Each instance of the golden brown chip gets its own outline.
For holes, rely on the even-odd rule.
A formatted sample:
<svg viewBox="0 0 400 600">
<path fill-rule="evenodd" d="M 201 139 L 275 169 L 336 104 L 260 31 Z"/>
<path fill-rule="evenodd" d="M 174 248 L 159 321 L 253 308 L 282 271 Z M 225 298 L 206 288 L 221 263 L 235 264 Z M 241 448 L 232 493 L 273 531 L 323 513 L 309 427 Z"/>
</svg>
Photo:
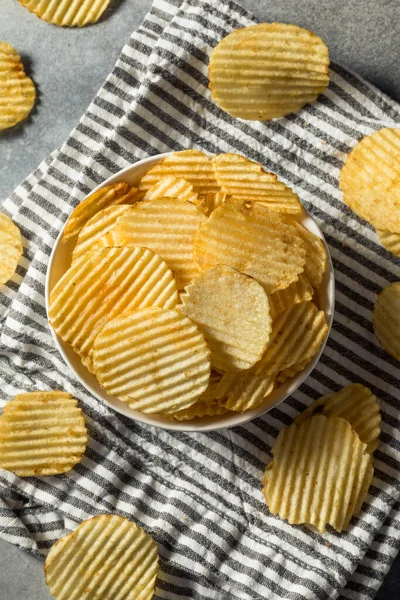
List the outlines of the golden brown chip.
<svg viewBox="0 0 400 600">
<path fill-rule="evenodd" d="M 216 396 L 218 386 L 221 379 L 221 375 L 212 371 L 210 377 L 209 383 L 207 388 L 195 403 L 190 407 L 167 416 L 173 420 L 183 421 L 210 416 L 222 415 L 229 411 L 223 406 L 222 406 Z"/>
<path fill-rule="evenodd" d="M 254 207 L 250 210 L 241 209 L 227 204 L 217 208 L 199 228 L 194 238 L 194 258 L 200 269 L 205 270 L 220 264 L 228 265 L 256 279 L 264 288 L 268 294 L 287 287 L 296 280 L 304 268 L 305 258 L 304 244 L 293 227 L 285 223 L 282 217 L 261 206 Z"/>
<path fill-rule="evenodd" d="M 84 254 L 98 248 L 99 246 L 98 241 L 103 238 L 105 239 L 106 234 L 113 229 L 119 217 L 131 210 L 131 206 L 124 204 L 116 204 L 108 207 L 98 212 L 84 225 L 79 234 L 72 256 L 72 262 Z"/>
<path fill-rule="evenodd" d="M 212 165 L 211 158 L 201 151 L 195 150 L 184 150 L 186 151 L 176 152 L 164 159 L 149 170 L 139 183 L 138 188 L 140 193 L 145 192 L 157 183 L 162 178 L 168 176 L 172 176 L 179 179 L 183 179 L 192 185 L 194 191 L 201 195 L 211 192 L 218 192 L 219 188 L 217 183 Z"/>
<path fill-rule="evenodd" d="M 271 321 L 268 297 L 263 287 L 251 278 L 230 267 L 221 265 L 204 272 L 185 288 L 185 293 L 181 295 L 182 312 L 194 322 L 203 333 L 211 352 L 212 366 L 219 371 L 234 371 L 249 368 L 261 358 L 266 348 L 271 330 Z"/>
<path fill-rule="evenodd" d="M 50 293 L 49 312 L 50 323 L 61 338 L 70 344 L 79 355 L 87 368 L 92 371 L 92 356 L 94 339 L 105 323 L 120 314 L 134 309 L 155 306 L 166 308 L 175 308 L 178 299 L 175 281 L 171 272 L 161 258 L 148 249 L 138 247 L 122 248 L 108 248 L 84 254 L 74 262 L 66 273 L 61 278 Z"/>
<path fill-rule="evenodd" d="M 272 319 L 275 319 L 277 315 L 288 309 L 293 305 L 302 302 L 307 301 L 312 299 L 314 291 L 310 283 L 303 273 L 299 275 L 299 279 L 288 286 L 288 287 L 283 290 L 279 290 L 269 295 L 270 310 Z"/>
<path fill-rule="evenodd" d="M 0 285 L 2 285 L 11 279 L 15 272 L 19 261 L 22 255 L 23 250 L 21 234 L 19 229 L 10 218 L 2 213 L 0 213 Z"/>
<path fill-rule="evenodd" d="M 69 393 L 58 391 L 38 391 L 29 393 L 21 393 L 6 404 L 3 414 L 0 418 L 0 467 L 12 472 L 21 477 L 54 475 L 66 472 L 73 468 L 81 459 L 87 444 L 87 432 L 83 413 Z"/>
<path fill-rule="evenodd" d="M 82 27 L 89 23 L 94 23 L 98 21 L 110 3 L 110 0 L 79 0 L 78 2 L 71 0 L 18 0 L 20 4 L 43 20 L 55 25 L 68 27 L 75 26 Z"/>
<path fill-rule="evenodd" d="M 380 426 L 381 418 L 379 405 L 375 396 L 370 389 L 360 384 L 351 384 L 334 393 L 325 395 L 313 403 L 297 417 L 296 422 L 301 422 L 305 419 L 318 414 L 322 414 L 328 417 L 334 416 L 342 418 L 349 422 L 352 427 L 356 432 L 363 443 L 367 445 L 367 452 L 372 453 L 377 449 L 380 432 Z"/>
<path fill-rule="evenodd" d="M 304 273 L 308 280 L 315 289 L 318 289 L 322 282 L 323 277 L 327 268 L 328 258 L 324 243 L 319 237 L 308 230 L 294 219 L 289 219 L 289 223 L 295 227 L 298 235 L 303 241 L 306 252 L 306 259 L 304 267 Z"/>
<path fill-rule="evenodd" d="M 384 230 L 378 229 L 377 231 L 381 244 L 390 252 L 396 256 L 400 257 L 400 233 L 393 233 Z"/>
<path fill-rule="evenodd" d="M 264 485 L 263 492 L 271 514 L 277 514 L 291 524 L 308 523 L 324 533 L 327 524 L 331 525 L 336 531 L 340 532 L 347 527 L 352 516 L 360 510 L 370 484 L 373 474 L 372 459 L 366 448 L 348 422 L 342 418 L 319 415 L 305 420 L 299 424 L 295 422 L 280 432 L 272 450 L 273 461 L 267 465 L 263 481 Z"/>
<path fill-rule="evenodd" d="M 44 567 L 47 584 L 53 597 L 57 600 L 91 599 L 108 600 L 152 600 L 154 593 L 155 583 L 158 571 L 158 550 L 153 538 L 133 522 L 120 516 L 109 514 L 103 514 L 82 522 L 74 532 L 62 538 L 55 543 L 48 554 Z"/>
<path fill-rule="evenodd" d="M 135 201 L 136 195 L 136 188 L 131 188 L 127 183 L 121 182 L 104 187 L 97 191 L 91 194 L 76 206 L 65 225 L 62 238 L 64 242 L 73 236 L 78 235 L 86 223 L 97 213 L 107 207 L 118 204 L 127 204 Z"/>
<path fill-rule="evenodd" d="M 227 202 L 230 202 L 230 197 L 223 192 L 210 192 L 198 198 L 200 201 L 199 208 L 208 216 L 217 208 Z"/>
<path fill-rule="evenodd" d="M 115 227 L 112 232 L 113 244 L 120 246 L 138 245 L 149 248 L 158 254 L 167 264 L 176 278 L 178 289 L 182 289 L 200 273 L 193 260 L 193 238 L 198 228 L 206 219 L 205 215 L 192 203 L 181 200 L 169 198 L 159 198 L 151 200 L 138 202 L 129 213 L 119 218 Z"/>
<path fill-rule="evenodd" d="M 263 376 L 255 374 L 254 368 L 247 371 L 243 371 L 238 373 L 225 373 L 222 378 L 217 390 L 217 396 L 221 405 L 232 411 L 242 412 L 256 408 L 273 391 L 275 383 L 275 376 Z"/>
<path fill-rule="evenodd" d="M 193 192 L 193 187 L 190 183 L 183 179 L 178 179 L 172 176 L 167 176 L 158 180 L 158 182 L 149 189 L 147 191 L 143 198 L 144 201 L 160 198 L 171 197 L 193 203 L 197 205 L 200 204 L 197 193 Z"/>
<path fill-rule="evenodd" d="M 389 354 L 400 361 L 400 282 L 394 282 L 382 290 L 377 299 L 374 308 L 372 322 L 375 335 L 382 346 Z"/>
<path fill-rule="evenodd" d="M 368 221 L 376 228 L 395 233 L 400 233 L 400 163 L 399 159 L 400 147 L 400 129 L 384 128 L 365 137 L 355 146 L 348 156 L 341 172 L 340 181 L 344 202 L 360 217 Z"/>
<path fill-rule="evenodd" d="M 235 117 L 250 120 L 269 120 L 277 117 L 281 117 L 298 110 L 308 103 L 313 101 L 325 90 L 329 83 L 328 67 L 329 63 L 328 48 L 318 36 L 295 25 L 276 23 L 263 23 L 234 31 L 223 39 L 212 51 L 209 68 L 209 85 L 213 99 L 222 109 Z"/>
<path fill-rule="evenodd" d="M 291 379 L 306 367 L 310 363 L 312 356 L 311 358 L 301 361 L 291 366 L 284 369 L 278 374 L 277 381 L 280 385 Z"/>
<path fill-rule="evenodd" d="M 10 44 L 0 41 L 0 130 L 6 129 L 15 125 L 26 118 L 29 114 L 34 106 L 36 95 L 35 88 L 32 80 L 25 74 L 23 65 L 20 56 Z"/>
<path fill-rule="evenodd" d="M 222 191 L 233 196 L 235 200 L 247 202 L 251 201 L 262 204 L 267 208 L 279 213 L 292 214 L 301 214 L 302 206 L 297 195 L 282 182 L 280 182 L 274 173 L 266 172 L 260 164 L 249 160 L 238 154 L 220 154 L 213 157 L 213 165 L 217 181 Z"/>
<path fill-rule="evenodd" d="M 95 373 L 100 383 L 108 393 L 127 403 L 132 409 L 148 413 L 175 413 L 194 404 L 208 386 L 210 374 L 210 354 L 203 335 L 193 322 L 176 311 L 157 308 L 148 308 L 121 315 L 110 321 L 105 325 L 95 340 L 93 357 Z"/>
</svg>

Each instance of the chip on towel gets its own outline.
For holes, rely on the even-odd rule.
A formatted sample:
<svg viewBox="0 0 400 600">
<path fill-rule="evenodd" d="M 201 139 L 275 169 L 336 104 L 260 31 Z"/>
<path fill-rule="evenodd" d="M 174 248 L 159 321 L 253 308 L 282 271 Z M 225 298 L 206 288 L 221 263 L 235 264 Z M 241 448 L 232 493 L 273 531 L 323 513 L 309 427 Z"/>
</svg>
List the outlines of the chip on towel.
<svg viewBox="0 0 400 600">
<path fill-rule="evenodd" d="M 15 272 L 19 261 L 22 255 L 23 250 L 21 234 L 19 229 L 7 215 L 0 213 L 0 285 L 2 285 L 11 279 Z"/>
<path fill-rule="evenodd" d="M 375 335 L 382 347 L 392 356 L 400 361 L 400 282 L 394 282 L 382 290 L 377 299 L 373 311 L 372 322 Z"/>
</svg>

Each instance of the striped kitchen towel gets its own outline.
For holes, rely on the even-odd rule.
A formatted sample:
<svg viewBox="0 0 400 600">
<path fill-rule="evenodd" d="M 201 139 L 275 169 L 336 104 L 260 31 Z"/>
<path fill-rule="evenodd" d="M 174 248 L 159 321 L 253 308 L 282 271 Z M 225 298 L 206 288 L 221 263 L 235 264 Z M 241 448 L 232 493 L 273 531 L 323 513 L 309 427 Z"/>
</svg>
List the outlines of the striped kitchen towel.
<svg viewBox="0 0 400 600">
<path fill-rule="evenodd" d="M 16 275 L 1 291 L 0 399 L 3 405 L 17 392 L 61 387 L 78 398 L 87 416 L 90 440 L 83 462 L 65 476 L 21 479 L 5 471 L 0 472 L 0 535 L 30 551 L 46 554 L 52 543 L 85 518 L 108 511 L 132 518 L 154 536 L 160 549 L 161 567 L 155 598 L 159 599 L 226 600 L 322 600 L 330 598 L 372 599 L 400 546 L 399 463 L 400 459 L 399 364 L 378 346 L 371 328 L 371 311 L 378 292 L 391 281 L 400 280 L 400 262 L 380 246 L 374 230 L 343 205 L 337 179 L 347 154 L 361 137 L 385 126 L 400 126 L 400 107 L 348 69 L 331 64 L 331 85 L 318 101 L 295 114 L 272 122 L 247 122 L 231 118 L 211 101 L 206 72 L 211 49 L 231 30 L 254 23 L 254 18 L 235 3 L 216 0 L 157 0 L 140 28 L 132 35 L 114 69 L 68 140 L 17 188 L 3 206 L 22 230 L 26 249 Z M 44 284 L 49 256 L 57 234 L 74 206 L 99 183 L 126 166 L 152 154 L 192 147 L 213 153 L 238 152 L 261 163 L 293 188 L 322 228 L 331 251 L 336 274 L 337 300 L 334 327 L 318 367 L 294 395 L 262 418 L 233 429 L 200 434 L 162 431 L 126 419 L 87 393 L 73 377 L 53 345 L 46 318 Z M 281 429 L 317 397 L 352 382 L 360 382 L 373 389 L 380 401 L 383 417 L 381 443 L 375 455 L 375 477 L 361 515 L 340 535 L 331 531 L 321 536 L 302 526 L 291 526 L 269 513 L 261 493 L 261 479 L 271 446 Z"/>
</svg>

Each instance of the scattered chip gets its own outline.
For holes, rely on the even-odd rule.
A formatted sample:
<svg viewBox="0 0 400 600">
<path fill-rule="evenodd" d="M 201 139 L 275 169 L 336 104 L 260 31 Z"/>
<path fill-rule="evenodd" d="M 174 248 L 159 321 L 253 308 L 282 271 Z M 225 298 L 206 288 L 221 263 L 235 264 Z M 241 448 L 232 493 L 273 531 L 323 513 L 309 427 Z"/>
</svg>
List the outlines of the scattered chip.
<svg viewBox="0 0 400 600">
<path fill-rule="evenodd" d="M 86 223 L 97 213 L 107 207 L 118 204 L 127 204 L 135 201 L 136 195 L 136 188 L 131 188 L 127 183 L 121 182 L 104 187 L 97 191 L 91 194 L 77 205 L 70 216 L 64 228 L 62 239 L 65 242 L 70 238 L 78 235 Z"/>
<path fill-rule="evenodd" d="M 52 595 L 57 600 L 71 600 L 77 598 L 109 600 L 149 600 L 153 598 L 159 558 L 157 546 L 152 537 L 131 521 L 120 516 L 109 514 L 103 514 L 82 522 L 74 532 L 58 540 L 51 548 L 44 565 L 46 581 Z"/>
<path fill-rule="evenodd" d="M 328 67 L 329 63 L 328 48 L 318 36 L 295 25 L 275 23 L 263 23 L 234 31 L 223 39 L 212 51 L 209 68 L 209 85 L 213 99 L 219 107 L 235 117 L 250 120 L 268 120 L 287 115 L 300 109 L 308 103 L 312 102 L 325 90 L 329 83 Z"/>
<path fill-rule="evenodd" d="M 341 172 L 340 181 L 344 202 L 360 217 L 369 222 L 377 229 L 381 229 L 394 233 L 400 233 L 400 164 L 399 160 L 400 144 L 400 129 L 384 128 L 365 137 L 355 146 L 348 156 Z"/>
<path fill-rule="evenodd" d="M 367 451 L 371 454 L 377 449 L 380 432 L 380 426 L 381 418 L 379 405 L 375 396 L 370 389 L 360 384 L 351 384 L 334 393 L 325 395 L 313 403 L 297 417 L 296 422 L 299 423 L 305 419 L 318 414 L 322 414 L 328 417 L 334 416 L 342 418 L 349 422 L 352 427 L 356 432 L 363 443 L 367 445 Z"/>
<path fill-rule="evenodd" d="M 22 255 L 23 250 L 21 234 L 19 229 L 10 218 L 2 213 L 0 213 L 0 285 L 2 285 L 11 279 L 15 272 L 19 261 Z"/>
<path fill-rule="evenodd" d="M 284 369 L 278 374 L 277 381 L 280 384 L 286 383 L 290 379 L 292 379 L 295 375 L 301 371 L 308 365 L 312 358 L 308 358 L 310 359 L 303 360 L 291 366 Z"/>
<path fill-rule="evenodd" d="M 262 286 L 253 279 L 228 266 L 220 265 L 204 272 L 185 288 L 185 293 L 180 296 L 183 304 L 182 312 L 199 326 L 203 333 L 211 352 L 212 367 L 219 371 L 234 371 L 249 368 L 261 358 L 266 348 L 271 330 L 271 321 L 268 297 Z"/>
<path fill-rule="evenodd" d="M 119 217 L 131 210 L 131 206 L 124 204 L 116 204 L 108 207 L 98 212 L 84 225 L 79 234 L 72 256 L 72 262 L 84 254 L 98 248 L 99 244 L 97 242 L 101 239 L 105 238 L 106 234 L 113 229 Z"/>
<path fill-rule="evenodd" d="M 162 178 L 153 186 L 147 191 L 142 200 L 149 200 L 168 197 L 172 197 L 175 198 L 196 204 L 196 205 L 200 203 L 197 193 L 193 192 L 193 187 L 190 183 L 183 179 L 178 179 L 172 176 L 167 176 Z"/>
<path fill-rule="evenodd" d="M 0 467 L 12 472 L 21 477 L 54 475 L 66 472 L 73 468 L 81 459 L 86 449 L 87 441 L 87 432 L 83 413 L 69 393 L 58 391 L 39 391 L 28 393 L 21 393 L 6 404 L 3 414 L 0 418 Z"/>
<path fill-rule="evenodd" d="M 377 299 L 374 308 L 372 321 L 374 332 L 379 342 L 386 351 L 392 356 L 400 361 L 400 282 L 394 282 L 382 290 Z"/>
<path fill-rule="evenodd" d="M 254 369 L 237 373 L 225 373 L 222 378 L 217 390 L 217 398 L 220 400 L 220 404 L 233 411 L 240 412 L 253 409 L 260 405 L 266 397 L 270 395 L 274 388 L 275 382 L 275 376 L 261 376 L 254 373 Z"/>
<path fill-rule="evenodd" d="M 400 257 L 400 233 L 392 233 L 388 231 L 378 229 L 377 232 L 380 241 L 383 246 L 390 252 L 396 256 Z"/>
<path fill-rule="evenodd" d="M 46 22 L 59 26 L 64 26 L 68 27 L 75 26 L 82 27 L 89 23 L 94 23 L 98 21 L 110 3 L 110 0 L 79 0 L 79 2 L 75 2 L 71 0 L 19 0 L 20 4 Z"/>
<path fill-rule="evenodd" d="M 340 532 L 347 527 L 352 516 L 360 510 L 373 476 L 372 457 L 366 451 L 366 445 L 361 442 L 357 434 L 346 420 L 336 417 L 327 418 L 321 414 L 305 420 L 298 424 L 295 422 L 280 432 L 272 450 L 273 461 L 267 465 L 263 481 L 264 485 L 263 492 L 271 514 L 277 514 L 291 524 L 308 523 L 324 533 L 327 524 L 331 525 L 336 531 Z"/>
<path fill-rule="evenodd" d="M 148 413 L 175 413 L 194 404 L 208 386 L 210 374 L 210 353 L 202 333 L 192 321 L 176 311 L 157 308 L 148 308 L 121 315 L 110 321 L 104 326 L 94 343 L 94 365 L 95 373 L 100 383 L 108 393 L 127 403 L 134 410 L 138 410 Z"/>
<path fill-rule="evenodd" d="M 36 95 L 35 88 L 32 80 L 25 74 L 23 65 L 20 56 L 10 44 L 0 41 L 0 85 L 2 102 L 0 104 L 0 130 L 6 129 L 15 125 L 26 118 L 29 114 L 34 106 Z"/>
<path fill-rule="evenodd" d="M 307 301 L 312 299 L 314 291 L 310 283 L 304 274 L 300 274 L 298 279 L 283 290 L 279 290 L 270 295 L 269 296 L 270 310 L 272 319 L 275 319 L 277 315 L 283 312 L 295 304 Z"/>
<path fill-rule="evenodd" d="M 290 219 L 288 222 L 295 227 L 300 238 L 303 240 L 306 252 L 306 260 L 304 268 L 304 273 L 314 289 L 318 289 L 322 282 L 323 277 L 327 268 L 328 258 L 325 246 L 322 240 L 299 223 L 294 219 Z"/>
<path fill-rule="evenodd" d="M 285 223 L 282 217 L 261 206 L 254 207 L 250 210 L 241 209 L 227 204 L 217 208 L 199 228 L 194 238 L 194 258 L 200 269 L 204 270 L 219 264 L 228 265 L 256 279 L 264 288 L 268 294 L 287 287 L 303 272 L 305 260 L 305 251 L 303 242 L 299 237 L 294 227 Z"/>
<path fill-rule="evenodd" d="M 105 323 L 120 314 L 139 308 L 158 306 L 165 308 L 175 308 L 178 299 L 175 281 L 171 272 L 161 258 L 148 249 L 137 247 L 125 248 L 108 248 L 81 255 L 61 278 L 51 292 L 49 306 L 49 317 L 51 325 L 62 339 L 72 345 L 89 371 L 93 371 L 92 361 L 93 341 Z"/>
<path fill-rule="evenodd" d="M 112 234 L 113 244 L 124 246 L 137 245 L 149 248 L 158 254 L 167 264 L 176 278 L 178 289 L 182 289 L 200 273 L 193 259 L 193 238 L 198 228 L 206 219 L 205 215 L 192 203 L 181 200 L 169 198 L 158 198 L 152 200 L 138 202 L 129 213 L 119 218 Z"/>
<path fill-rule="evenodd" d="M 222 191 L 240 201 L 261 203 L 269 209 L 279 213 L 294 214 L 301 214 L 302 206 L 297 195 L 282 182 L 280 182 L 275 174 L 265 171 L 260 164 L 249 160 L 238 154 L 220 154 L 213 157 L 213 164 L 217 181 Z"/>
</svg>

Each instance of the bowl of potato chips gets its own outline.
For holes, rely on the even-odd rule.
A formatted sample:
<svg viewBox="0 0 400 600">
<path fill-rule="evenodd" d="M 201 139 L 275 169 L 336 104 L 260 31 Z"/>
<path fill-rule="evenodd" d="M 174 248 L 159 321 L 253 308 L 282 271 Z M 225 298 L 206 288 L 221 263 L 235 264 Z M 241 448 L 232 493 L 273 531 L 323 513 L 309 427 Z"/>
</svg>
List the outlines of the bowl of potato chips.
<svg viewBox="0 0 400 600">
<path fill-rule="evenodd" d="M 157 155 L 138 162 L 106 180 L 75 208 L 53 246 L 46 279 L 46 308 L 55 345 L 78 381 L 96 398 L 134 420 L 169 430 L 204 431 L 235 426 L 260 416 L 294 392 L 313 370 L 322 352 L 332 324 L 334 308 L 334 274 L 329 251 L 319 226 L 302 206 L 297 195 L 272 173 L 265 172 L 262 166 L 236 154 L 210 155 L 194 150 Z"/>
</svg>

